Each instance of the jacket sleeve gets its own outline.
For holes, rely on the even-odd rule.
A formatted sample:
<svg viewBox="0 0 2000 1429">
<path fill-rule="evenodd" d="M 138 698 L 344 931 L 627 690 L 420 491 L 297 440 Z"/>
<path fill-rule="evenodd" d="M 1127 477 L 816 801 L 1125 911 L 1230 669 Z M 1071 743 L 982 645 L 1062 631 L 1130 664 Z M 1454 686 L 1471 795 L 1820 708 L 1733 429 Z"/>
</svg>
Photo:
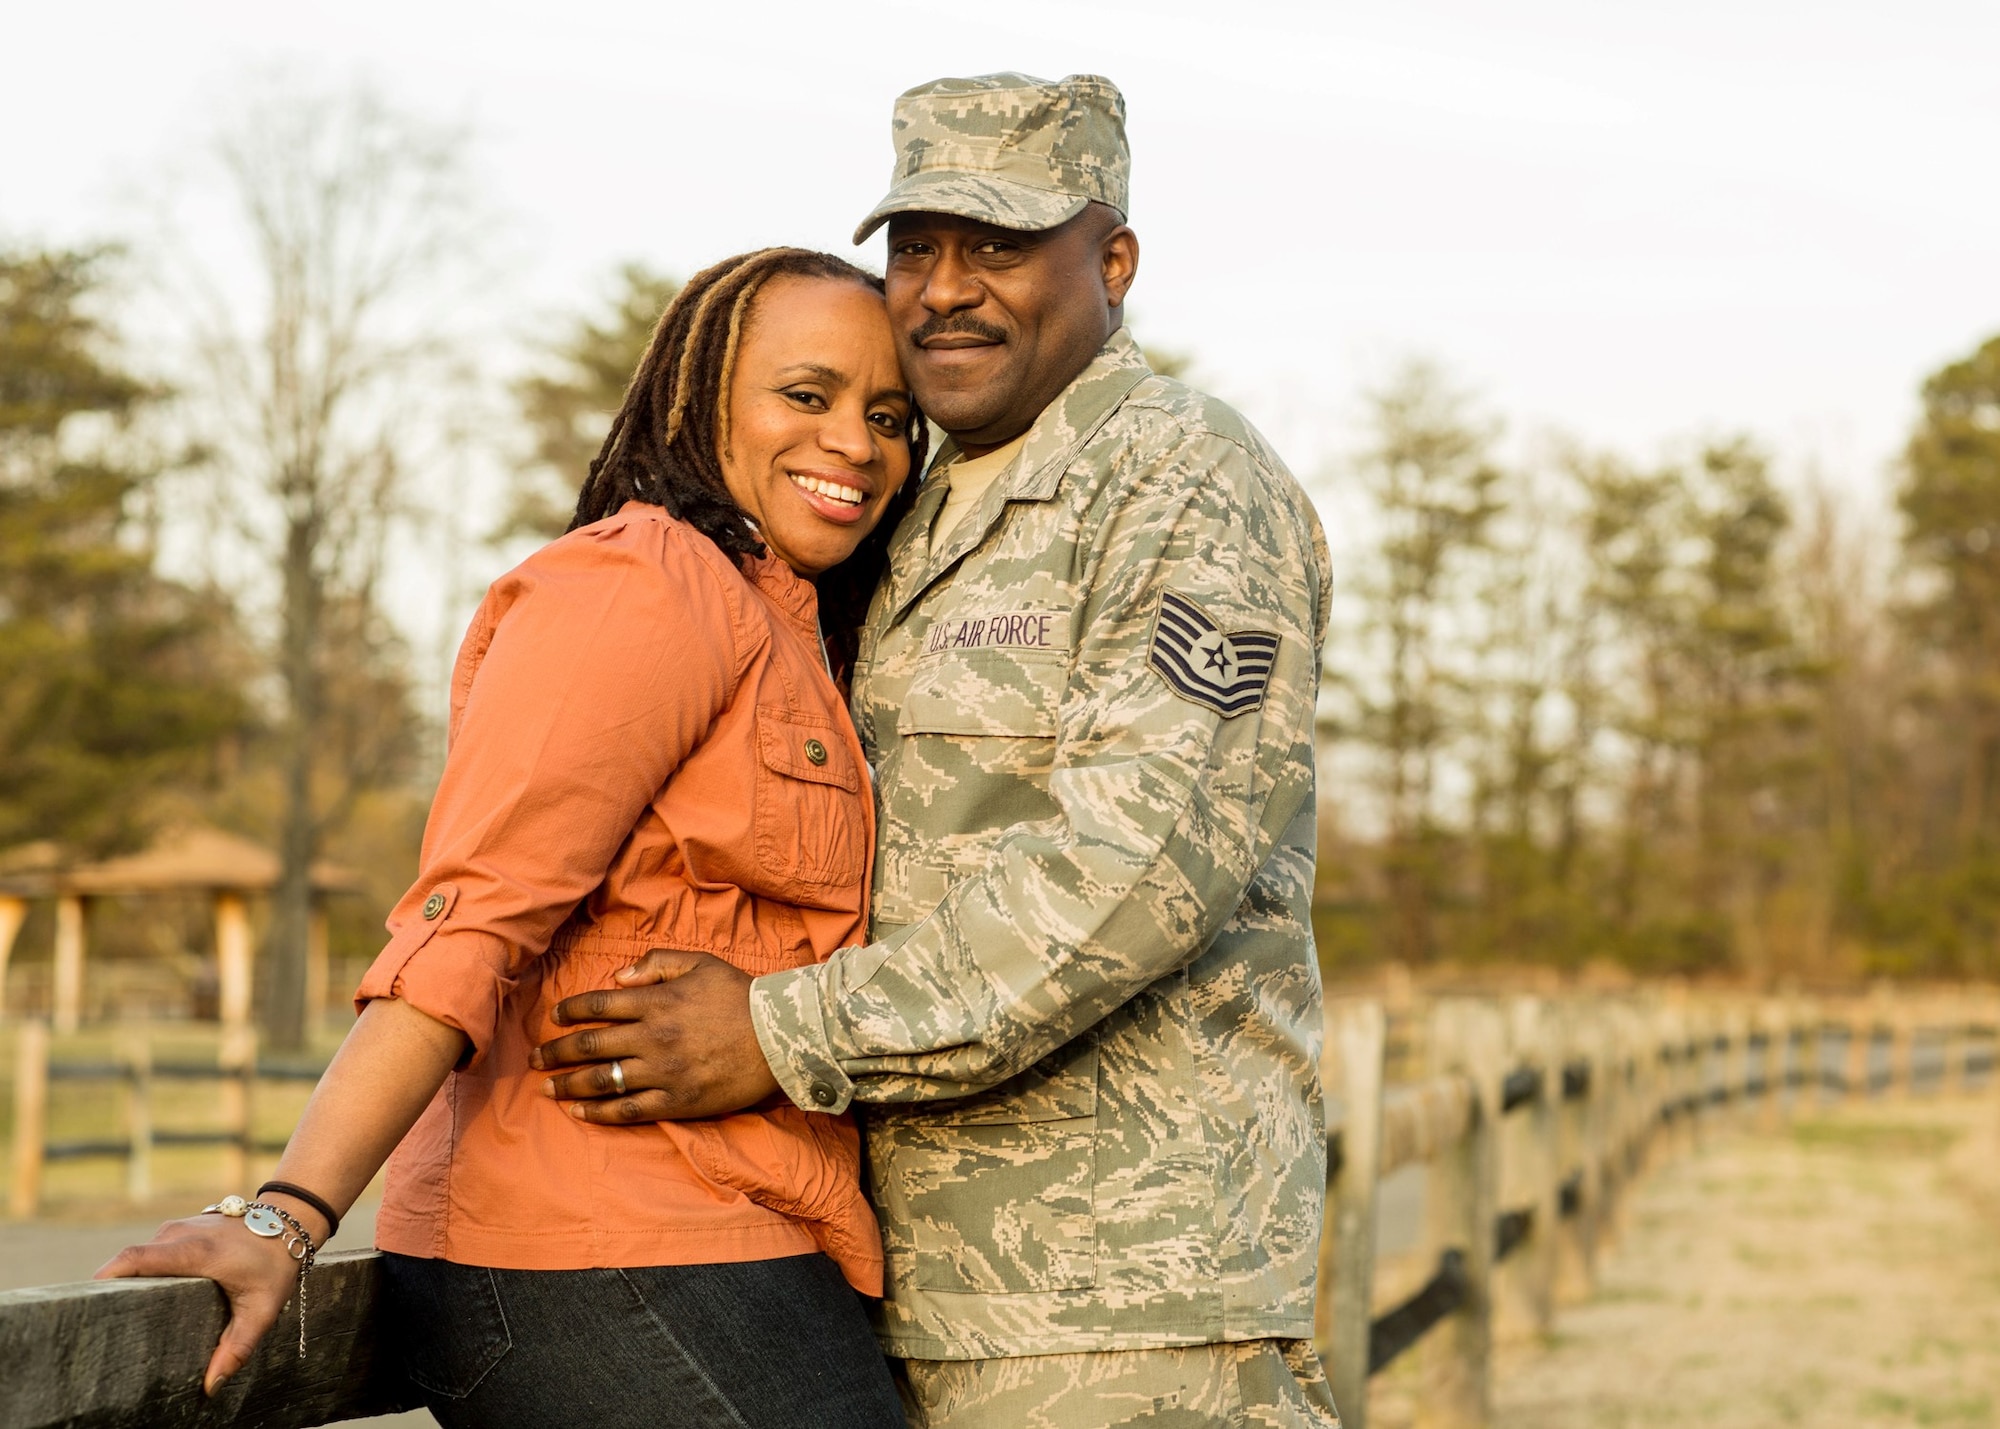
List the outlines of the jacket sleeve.
<svg viewBox="0 0 2000 1429">
<path fill-rule="evenodd" d="M 862 1101 L 921 1101 L 967 1095 L 1019 1073 L 1200 953 L 1243 902 L 1247 887 L 1313 789 L 1311 738 L 1324 619 L 1326 552 L 1317 524 L 1294 485 L 1232 441 L 1207 433 L 1187 437 L 1136 469 L 1113 473 L 1104 489 L 1116 492 L 1089 553 L 1076 652 L 1061 706 L 1049 792 L 1060 813 L 1009 829 L 983 871 L 958 881 L 929 916 L 890 941 L 842 951 L 824 964 L 759 978 L 752 988 L 753 1019 L 771 1070 L 799 1106 L 830 1111 Z M 1227 714 L 1199 697 L 1203 686 L 1162 667 L 1153 647 L 1163 601 L 1192 603 L 1224 633 L 1276 635 L 1276 650 L 1260 703 Z"/>
<path fill-rule="evenodd" d="M 524 967 L 545 952 L 556 929 L 598 884 L 658 791 L 727 705 L 739 677 L 740 634 L 718 575 L 683 545 L 689 534 L 658 521 L 636 518 L 609 522 L 551 544 L 495 585 L 461 655 L 461 673 L 476 660 L 424 834 L 419 877 L 388 919 L 392 937 L 360 983 L 355 1003 L 395 996 L 465 1033 L 472 1045 L 468 1066 L 483 1059 L 503 1001 Z M 481 660 L 475 646 L 490 638 Z"/>
</svg>

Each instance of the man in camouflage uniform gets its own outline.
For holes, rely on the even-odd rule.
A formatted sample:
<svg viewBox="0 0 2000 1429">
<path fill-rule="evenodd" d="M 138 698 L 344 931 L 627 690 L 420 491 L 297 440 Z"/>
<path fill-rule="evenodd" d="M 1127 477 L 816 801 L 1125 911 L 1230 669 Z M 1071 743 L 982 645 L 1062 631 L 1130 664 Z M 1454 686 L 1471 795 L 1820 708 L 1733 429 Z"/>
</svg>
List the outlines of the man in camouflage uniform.
<svg viewBox="0 0 2000 1429">
<path fill-rule="evenodd" d="M 579 998 L 574 1019 L 642 1017 L 677 1085 L 594 1113 L 606 1121 L 712 1114 L 779 1087 L 802 1108 L 838 1112 L 859 1101 L 889 1269 L 879 1328 L 915 1426 L 1338 1425 L 1310 1335 L 1324 1180 L 1320 990 L 1309 917 L 1315 851 L 1313 717 L 1328 602 L 1328 553 L 1311 505 L 1264 440 L 1224 404 L 1151 372 L 1120 311 L 1136 269 L 1121 95 L 1094 75 L 1052 83 L 1012 74 L 930 83 L 897 101 L 897 177 L 855 240 L 889 222 L 889 309 L 919 401 L 951 436 L 895 539 L 854 670 L 853 711 L 875 772 L 879 819 L 872 941 L 815 966 L 754 979 L 679 953 L 661 987 Z M 953 507 L 954 480 L 984 465 L 976 496 Z"/>
</svg>

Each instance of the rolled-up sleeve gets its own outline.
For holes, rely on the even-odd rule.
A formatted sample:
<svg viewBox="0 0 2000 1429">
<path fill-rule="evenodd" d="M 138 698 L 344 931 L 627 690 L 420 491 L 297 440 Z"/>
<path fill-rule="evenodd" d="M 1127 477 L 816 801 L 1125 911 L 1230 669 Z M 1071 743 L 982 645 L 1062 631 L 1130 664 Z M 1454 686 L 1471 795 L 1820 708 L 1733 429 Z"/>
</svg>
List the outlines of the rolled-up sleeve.
<svg viewBox="0 0 2000 1429">
<path fill-rule="evenodd" d="M 747 630 L 716 569 L 687 543 L 704 539 L 663 519 L 619 518 L 553 542 L 491 588 L 458 659 L 450 749 L 424 834 L 419 877 L 387 920 L 392 935 L 355 992 L 357 1007 L 377 997 L 398 997 L 468 1036 L 471 1066 L 485 1056 L 505 996 L 581 900 L 596 888 L 656 794 L 729 703 L 744 667 Z"/>
</svg>

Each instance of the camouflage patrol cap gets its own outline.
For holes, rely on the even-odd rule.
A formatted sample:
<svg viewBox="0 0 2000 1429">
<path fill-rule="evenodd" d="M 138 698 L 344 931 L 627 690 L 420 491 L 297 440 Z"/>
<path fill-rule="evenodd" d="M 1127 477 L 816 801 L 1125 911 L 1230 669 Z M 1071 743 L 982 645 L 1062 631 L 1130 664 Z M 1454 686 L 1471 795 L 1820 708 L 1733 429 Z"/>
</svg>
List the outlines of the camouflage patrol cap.
<svg viewBox="0 0 2000 1429">
<path fill-rule="evenodd" d="M 862 243 L 893 214 L 908 212 L 948 213 L 1022 231 L 1040 231 L 1066 222 L 1093 200 L 1127 212 L 1130 165 L 1123 97 L 1111 81 L 1098 75 L 1071 75 L 1056 83 L 1012 72 L 967 78 L 946 78 L 909 90 L 896 102 L 892 130 L 899 153 L 891 189 L 855 231 L 854 243 Z"/>
</svg>

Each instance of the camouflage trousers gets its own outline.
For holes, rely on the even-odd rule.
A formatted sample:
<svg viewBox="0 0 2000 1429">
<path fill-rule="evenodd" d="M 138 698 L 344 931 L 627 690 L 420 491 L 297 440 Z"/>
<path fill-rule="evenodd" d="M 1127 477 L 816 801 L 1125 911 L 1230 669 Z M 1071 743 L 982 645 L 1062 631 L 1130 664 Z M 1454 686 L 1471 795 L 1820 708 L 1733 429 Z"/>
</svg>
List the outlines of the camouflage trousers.
<svg viewBox="0 0 2000 1429">
<path fill-rule="evenodd" d="M 1309 1340 L 1264 1340 L 1194 1346 L 961 1361 L 909 1360 L 891 1361 L 911 1429 L 1112 1429 L 1128 1425 L 1157 1429 L 1339 1429 L 1340 1420 L 1319 1357 Z"/>
</svg>

